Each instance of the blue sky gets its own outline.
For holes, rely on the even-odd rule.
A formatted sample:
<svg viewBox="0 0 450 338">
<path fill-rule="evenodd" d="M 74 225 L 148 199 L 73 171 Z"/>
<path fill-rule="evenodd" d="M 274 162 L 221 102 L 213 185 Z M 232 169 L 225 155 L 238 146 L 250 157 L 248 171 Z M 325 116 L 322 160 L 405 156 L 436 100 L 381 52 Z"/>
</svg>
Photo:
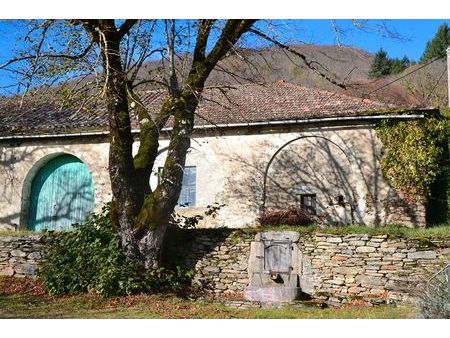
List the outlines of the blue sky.
<svg viewBox="0 0 450 338">
<path fill-rule="evenodd" d="M 389 56 L 394 57 L 402 57 L 405 55 L 412 59 L 417 61 L 423 53 L 427 41 L 432 38 L 441 24 L 446 23 L 450 25 L 450 20 L 410 19 L 405 19 L 401 20 L 370 20 L 365 23 L 365 29 L 358 28 L 349 20 L 336 20 L 336 25 L 344 31 L 340 34 L 341 44 L 357 47 L 368 51 L 374 53 L 381 48 L 387 51 Z M 307 43 L 324 44 L 328 45 L 336 43 L 336 34 L 331 23 L 331 19 L 321 20 L 311 20 L 296 20 L 294 29 L 289 33 L 293 39 L 296 37 Z M 385 30 L 379 26 L 385 25 L 389 30 L 397 33 L 402 39 L 388 37 Z"/>
<path fill-rule="evenodd" d="M 368 29 L 364 30 L 355 27 L 350 20 L 336 20 L 337 27 L 344 29 L 340 36 L 342 44 L 358 47 L 374 53 L 381 47 L 387 51 L 390 56 L 395 57 L 401 57 L 405 55 L 414 60 L 418 60 L 423 52 L 426 42 L 432 38 L 440 24 L 445 22 L 450 25 L 450 19 L 443 20 L 419 19 L 403 19 L 401 20 L 369 20 L 366 24 Z M 302 41 L 306 43 L 325 44 L 336 44 L 336 35 L 333 29 L 330 19 L 319 20 L 315 19 L 281 20 L 277 22 L 281 26 L 277 28 L 277 32 L 283 32 L 287 41 Z M 10 24 L 5 20 L 0 21 L 0 60 L 3 60 L 11 55 L 11 51 L 16 41 L 17 35 L 21 33 L 15 29 L 11 29 Z M 396 31 L 402 38 L 401 40 L 389 38 L 375 27 L 384 24 L 391 30 Z"/>
</svg>

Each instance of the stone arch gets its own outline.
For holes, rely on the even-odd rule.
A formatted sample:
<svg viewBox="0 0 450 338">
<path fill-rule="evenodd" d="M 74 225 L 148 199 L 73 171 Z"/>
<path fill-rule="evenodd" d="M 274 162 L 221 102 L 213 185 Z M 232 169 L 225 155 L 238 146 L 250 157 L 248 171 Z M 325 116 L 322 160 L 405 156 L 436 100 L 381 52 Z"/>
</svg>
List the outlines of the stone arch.
<svg viewBox="0 0 450 338">
<path fill-rule="evenodd" d="M 352 222 L 354 221 L 354 212 L 356 208 L 355 174 L 353 169 L 354 165 L 351 156 L 346 152 L 346 147 L 322 135 L 313 134 L 300 136 L 290 140 L 281 145 L 272 155 L 266 165 L 263 175 L 262 199 L 261 210 L 263 214 L 266 212 L 268 203 L 268 192 L 269 180 L 276 187 L 278 178 L 269 177 L 269 170 L 275 170 L 274 176 L 287 175 L 297 171 L 299 173 L 296 179 L 291 177 L 287 178 L 284 184 L 288 187 L 294 190 L 300 188 L 301 192 L 292 193 L 291 197 L 297 194 L 314 194 L 319 190 L 322 194 L 326 184 L 322 184 L 321 188 L 316 184 L 318 175 L 312 178 L 309 184 L 301 178 L 302 174 L 306 175 L 308 170 L 312 173 L 314 168 L 320 170 L 320 164 L 314 164 L 318 157 L 322 157 L 321 161 L 328 162 L 336 162 L 329 166 L 334 170 L 335 177 L 330 177 L 327 189 L 329 190 L 333 184 L 335 187 L 336 201 L 342 199 L 340 192 L 336 191 L 336 186 L 341 182 L 348 184 L 344 187 L 342 183 L 339 191 L 343 191 L 348 198 L 345 198 L 349 208 L 350 217 Z M 308 147 L 312 149 L 319 149 L 308 152 L 313 155 L 313 158 L 308 159 L 300 155 L 290 163 L 286 163 L 284 158 L 277 158 L 283 155 L 287 158 L 289 156 L 283 152 L 290 146 L 303 147 Z M 285 166 L 285 173 L 282 168 L 272 168 L 276 159 Z M 299 178 L 303 185 L 302 187 L 287 184 L 286 182 L 290 179 L 298 184 Z M 310 140 L 309 144 L 305 143 L 295 144 L 302 140 Z M 308 169 L 301 167 L 299 160 L 303 160 L 305 165 Z M 284 205 L 284 200 L 280 199 L 279 204 Z M 296 165 L 296 168 L 292 169 L 288 166 Z M 278 188 L 281 192 L 282 188 L 279 183 Z M 326 204 L 331 207 L 332 203 L 328 204 L 329 199 Z M 279 162 L 276 167 L 280 167 Z M 287 191 L 284 192 L 288 195 Z"/>
<path fill-rule="evenodd" d="M 37 179 L 39 175 L 42 175 L 43 170 L 45 170 L 48 165 L 60 159 L 66 158 L 71 162 L 78 163 L 85 171 L 88 177 L 88 181 L 82 183 L 88 186 L 91 207 L 89 207 L 89 212 L 93 212 L 94 204 L 94 198 L 95 192 L 94 187 L 94 183 L 91 172 L 87 164 L 77 156 L 69 152 L 54 152 L 56 153 L 47 154 L 36 162 L 28 172 L 24 180 L 22 188 L 20 222 L 20 229 L 28 229 L 30 218 L 30 207 L 32 207 L 32 199 L 33 185 L 36 184 L 35 179 Z M 67 183 L 75 184 L 73 182 L 69 181 Z"/>
</svg>

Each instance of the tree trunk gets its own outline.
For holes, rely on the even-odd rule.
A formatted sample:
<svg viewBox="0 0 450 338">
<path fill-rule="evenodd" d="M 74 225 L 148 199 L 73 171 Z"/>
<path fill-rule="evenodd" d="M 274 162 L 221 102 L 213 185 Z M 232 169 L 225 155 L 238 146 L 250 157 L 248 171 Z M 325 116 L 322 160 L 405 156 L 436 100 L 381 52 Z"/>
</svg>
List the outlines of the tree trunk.
<svg viewBox="0 0 450 338">
<path fill-rule="evenodd" d="M 194 113 L 198 103 L 197 97 L 189 93 L 178 97 L 170 97 L 171 104 L 165 106 L 169 111 L 163 113 L 175 117 L 174 122 L 174 126 L 171 135 L 167 158 L 165 162 L 161 181 L 156 190 L 146 197 L 135 223 L 136 232 L 139 239 L 139 249 L 145 263 L 145 268 L 155 268 L 160 266 L 161 260 L 162 245 L 169 220 L 178 200 L 181 190 L 183 174 L 187 151 L 190 146 L 190 136 L 192 132 L 194 124 Z"/>
<path fill-rule="evenodd" d="M 139 185 L 135 176 L 132 152 L 133 137 L 131 132 L 131 128 L 126 87 L 126 78 L 121 63 L 119 41 L 107 35 L 112 33 L 106 29 L 103 33 L 107 42 L 102 46 L 103 62 L 106 72 L 106 96 L 110 131 L 109 136 L 110 145 L 109 154 L 109 173 L 113 196 L 112 214 L 114 223 L 118 228 L 122 249 L 126 257 L 131 260 L 140 260 L 141 256 L 134 232 L 134 220 L 140 207 L 138 199 L 139 193 Z"/>
<path fill-rule="evenodd" d="M 161 266 L 163 244 L 166 231 L 167 227 L 167 223 L 163 224 L 160 224 L 154 231 L 150 231 L 146 233 L 144 237 L 139 241 L 139 249 L 143 259 L 145 269 L 157 268 Z"/>
</svg>

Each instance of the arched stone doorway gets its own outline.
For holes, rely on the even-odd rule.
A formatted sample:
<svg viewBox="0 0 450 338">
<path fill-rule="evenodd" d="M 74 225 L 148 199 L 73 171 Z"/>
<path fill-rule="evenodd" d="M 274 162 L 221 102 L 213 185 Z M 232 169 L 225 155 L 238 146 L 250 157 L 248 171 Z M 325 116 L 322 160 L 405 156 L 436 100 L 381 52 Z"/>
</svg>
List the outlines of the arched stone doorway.
<svg viewBox="0 0 450 338">
<path fill-rule="evenodd" d="M 309 214 L 316 216 L 327 223 L 334 224 L 347 224 L 355 222 L 356 194 L 356 184 L 351 161 L 343 146 L 332 140 L 321 135 L 305 135 L 293 139 L 285 143 L 275 151 L 268 161 L 264 172 L 262 202 L 262 208 L 263 213 L 269 210 L 282 210 L 292 208 L 300 208 Z"/>
<path fill-rule="evenodd" d="M 80 223 L 85 221 L 88 215 L 92 213 L 94 209 L 94 187 L 92 177 L 86 165 L 78 157 L 68 154 L 61 153 L 48 156 L 37 163 L 30 172 L 24 184 L 23 192 L 22 213 L 22 227 L 27 229 L 36 231 L 49 230 L 71 230 L 73 223 Z"/>
</svg>

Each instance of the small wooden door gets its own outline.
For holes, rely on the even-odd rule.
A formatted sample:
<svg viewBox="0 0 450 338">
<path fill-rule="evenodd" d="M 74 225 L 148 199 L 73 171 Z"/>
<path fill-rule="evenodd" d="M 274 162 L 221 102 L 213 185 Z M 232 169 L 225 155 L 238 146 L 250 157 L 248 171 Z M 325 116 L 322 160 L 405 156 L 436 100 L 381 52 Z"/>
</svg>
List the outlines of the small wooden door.
<svg viewBox="0 0 450 338">
<path fill-rule="evenodd" d="M 85 164 L 80 160 L 74 156 L 65 154 L 52 159 L 41 168 L 33 179 L 30 198 L 29 219 L 28 226 L 30 230 L 39 231 L 46 230 L 70 230 L 73 224 L 85 221 L 87 216 L 93 212 L 94 204 L 94 188 L 91 175 Z"/>
</svg>

